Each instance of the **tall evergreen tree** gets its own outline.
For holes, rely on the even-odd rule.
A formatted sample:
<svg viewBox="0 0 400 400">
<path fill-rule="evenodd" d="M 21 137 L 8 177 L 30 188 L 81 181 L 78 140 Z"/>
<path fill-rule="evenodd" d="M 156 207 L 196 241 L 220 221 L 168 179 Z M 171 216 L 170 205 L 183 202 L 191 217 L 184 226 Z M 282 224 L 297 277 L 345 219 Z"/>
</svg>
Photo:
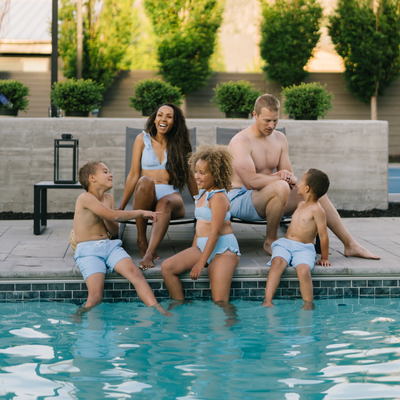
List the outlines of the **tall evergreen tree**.
<svg viewBox="0 0 400 400">
<path fill-rule="evenodd" d="M 267 63 L 263 68 L 269 80 L 278 82 L 284 87 L 301 83 L 308 76 L 308 72 L 304 68 L 311 57 L 321 35 L 319 31 L 323 11 L 321 6 L 317 0 L 276 0 L 271 5 L 269 0 L 264 0 L 262 4 L 262 13 L 261 34 L 260 51 L 262 59 Z"/>
<path fill-rule="evenodd" d="M 400 53 L 399 49 L 400 43 L 400 0 L 339 0 L 334 15 L 330 17 L 329 33 L 339 55 L 343 58 L 345 67 L 344 78 L 347 84 L 347 88 L 361 101 L 371 104 L 371 119 L 377 119 L 377 96 L 383 94 L 385 90 L 400 74 Z"/>
<path fill-rule="evenodd" d="M 217 34 L 222 21 L 224 2 L 220 0 L 145 0 L 144 5 L 147 13 L 153 25 L 154 31 L 157 37 L 157 57 L 160 72 L 164 79 L 174 86 L 178 86 L 184 94 L 190 93 L 204 86 L 211 72 L 210 60 L 216 46 Z"/>
<path fill-rule="evenodd" d="M 103 84 L 104 90 L 112 83 L 125 55 L 135 33 L 135 27 L 138 21 L 133 8 L 133 0 L 104 0 L 101 4 L 101 8 L 98 12 L 95 7 L 100 4 L 90 0 L 84 3 L 83 31 L 82 79 L 92 79 L 98 83 Z M 59 15 L 59 52 L 64 64 L 64 76 L 68 78 L 77 78 L 77 40 L 76 3 L 72 0 L 62 0 Z"/>
</svg>

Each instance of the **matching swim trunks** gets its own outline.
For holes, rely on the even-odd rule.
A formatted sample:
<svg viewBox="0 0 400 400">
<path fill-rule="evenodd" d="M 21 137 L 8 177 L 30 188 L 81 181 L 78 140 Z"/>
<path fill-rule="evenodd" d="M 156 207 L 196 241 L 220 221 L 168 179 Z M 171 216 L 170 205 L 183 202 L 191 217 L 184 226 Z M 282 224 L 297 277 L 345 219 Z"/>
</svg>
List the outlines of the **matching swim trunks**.
<svg viewBox="0 0 400 400">
<path fill-rule="evenodd" d="M 308 242 L 307 244 L 295 241 L 285 238 L 280 238 L 272 243 L 271 247 L 273 253 L 270 262 L 266 264 L 270 267 L 272 260 L 276 257 L 280 257 L 284 259 L 287 263 L 295 268 L 301 264 L 305 264 L 309 265 L 311 270 L 313 269 L 316 261 L 316 253 L 314 244 Z"/>
<path fill-rule="evenodd" d="M 90 241 L 78 243 L 75 252 L 74 259 L 78 266 L 85 280 L 91 275 L 95 273 L 106 273 L 107 267 L 112 273 L 115 266 L 121 259 L 130 257 L 122 247 L 122 240 L 114 240 L 104 239 L 102 240 Z"/>
<path fill-rule="evenodd" d="M 242 188 L 233 189 L 227 194 L 231 204 L 231 212 L 232 216 L 246 221 L 263 221 L 266 219 L 259 216 L 253 204 L 252 199 L 252 194 L 253 190 L 247 190 L 245 186 L 242 186 Z"/>
</svg>

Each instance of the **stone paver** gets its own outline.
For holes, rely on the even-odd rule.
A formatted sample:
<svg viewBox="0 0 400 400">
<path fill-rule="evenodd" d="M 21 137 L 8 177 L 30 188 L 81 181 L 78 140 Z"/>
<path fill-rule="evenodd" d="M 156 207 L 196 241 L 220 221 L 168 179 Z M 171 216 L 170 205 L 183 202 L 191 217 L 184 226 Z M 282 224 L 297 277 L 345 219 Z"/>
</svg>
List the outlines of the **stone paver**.
<svg viewBox="0 0 400 400">
<path fill-rule="evenodd" d="M 37 236 L 33 235 L 33 224 L 31 220 L 23 221 L 0 221 L 0 280 L 27 279 L 76 279 L 82 277 L 73 260 L 73 252 L 68 243 L 69 232 L 72 228 L 72 220 L 48 220 L 48 227 L 42 235 Z M 350 218 L 343 220 L 347 228 L 358 241 L 370 250 L 381 256 L 379 261 L 344 257 L 342 244 L 330 231 L 330 259 L 332 267 L 315 267 L 312 275 L 316 277 L 372 277 L 400 277 L 400 218 Z M 265 231 L 265 227 L 239 224 L 233 224 L 234 232 L 238 239 L 242 255 L 240 263 L 233 278 L 266 278 L 269 269 L 266 265 L 270 258 L 262 249 Z M 155 268 L 144 273 L 147 278 L 161 279 L 161 263 L 163 259 L 191 246 L 194 234 L 194 226 L 171 226 L 158 251 L 161 260 L 156 260 Z M 141 257 L 136 247 L 136 227 L 128 224 L 124 237 L 124 246 L 138 266 Z M 291 277 L 296 275 L 294 268 L 288 268 L 284 276 Z M 279 231 L 279 237 L 285 236 L 285 228 L 281 227 Z M 208 273 L 203 271 L 204 276 Z"/>
</svg>

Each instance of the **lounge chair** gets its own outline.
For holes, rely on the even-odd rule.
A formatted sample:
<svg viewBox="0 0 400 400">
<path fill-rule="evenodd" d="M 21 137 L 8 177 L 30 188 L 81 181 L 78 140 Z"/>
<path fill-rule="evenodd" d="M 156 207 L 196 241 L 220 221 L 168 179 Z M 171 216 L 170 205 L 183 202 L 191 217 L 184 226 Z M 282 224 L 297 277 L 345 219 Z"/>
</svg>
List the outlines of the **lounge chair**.
<svg viewBox="0 0 400 400">
<path fill-rule="evenodd" d="M 126 127 L 126 136 L 125 159 L 125 182 L 128 175 L 131 167 L 132 153 L 133 145 L 136 138 L 141 132 L 142 134 L 142 129 Z M 195 224 L 194 211 L 194 203 L 192 198 L 187 187 L 186 187 L 182 194 L 186 212 L 184 217 L 179 219 L 173 220 L 170 221 L 170 225 L 175 225 L 192 223 Z M 119 223 L 119 229 L 118 238 L 122 240 L 123 234 L 127 223 L 128 224 L 136 224 L 135 220 Z M 196 147 L 196 128 L 189 129 L 191 143 L 194 151 Z M 132 209 L 133 194 L 130 200 L 127 205 L 127 209 Z M 118 206 L 121 204 L 122 198 L 119 201 Z M 151 221 L 148 222 L 151 224 Z"/>
</svg>

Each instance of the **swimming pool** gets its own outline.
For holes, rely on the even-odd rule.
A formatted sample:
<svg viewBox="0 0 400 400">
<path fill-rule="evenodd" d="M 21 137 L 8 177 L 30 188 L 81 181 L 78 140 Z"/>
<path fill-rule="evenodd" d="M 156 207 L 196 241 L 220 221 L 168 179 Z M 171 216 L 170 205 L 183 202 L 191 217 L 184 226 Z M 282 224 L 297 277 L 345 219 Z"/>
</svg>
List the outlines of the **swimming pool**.
<svg viewBox="0 0 400 400">
<path fill-rule="evenodd" d="M 102 304 L 83 316 L 81 323 L 73 323 L 70 316 L 78 307 L 70 303 L 34 302 L 1 304 L 0 381 L 0 399 L 101 399 L 105 398 L 166 399 L 327 399 L 400 399 L 400 318 L 399 301 L 395 298 L 346 298 L 315 300 L 316 309 L 311 312 L 301 310 L 302 300 L 275 300 L 275 308 L 264 309 L 259 302 L 239 300 L 232 303 L 236 308 L 226 312 L 209 301 L 198 301 L 175 308 L 173 317 L 166 318 L 139 303 Z"/>
</svg>

